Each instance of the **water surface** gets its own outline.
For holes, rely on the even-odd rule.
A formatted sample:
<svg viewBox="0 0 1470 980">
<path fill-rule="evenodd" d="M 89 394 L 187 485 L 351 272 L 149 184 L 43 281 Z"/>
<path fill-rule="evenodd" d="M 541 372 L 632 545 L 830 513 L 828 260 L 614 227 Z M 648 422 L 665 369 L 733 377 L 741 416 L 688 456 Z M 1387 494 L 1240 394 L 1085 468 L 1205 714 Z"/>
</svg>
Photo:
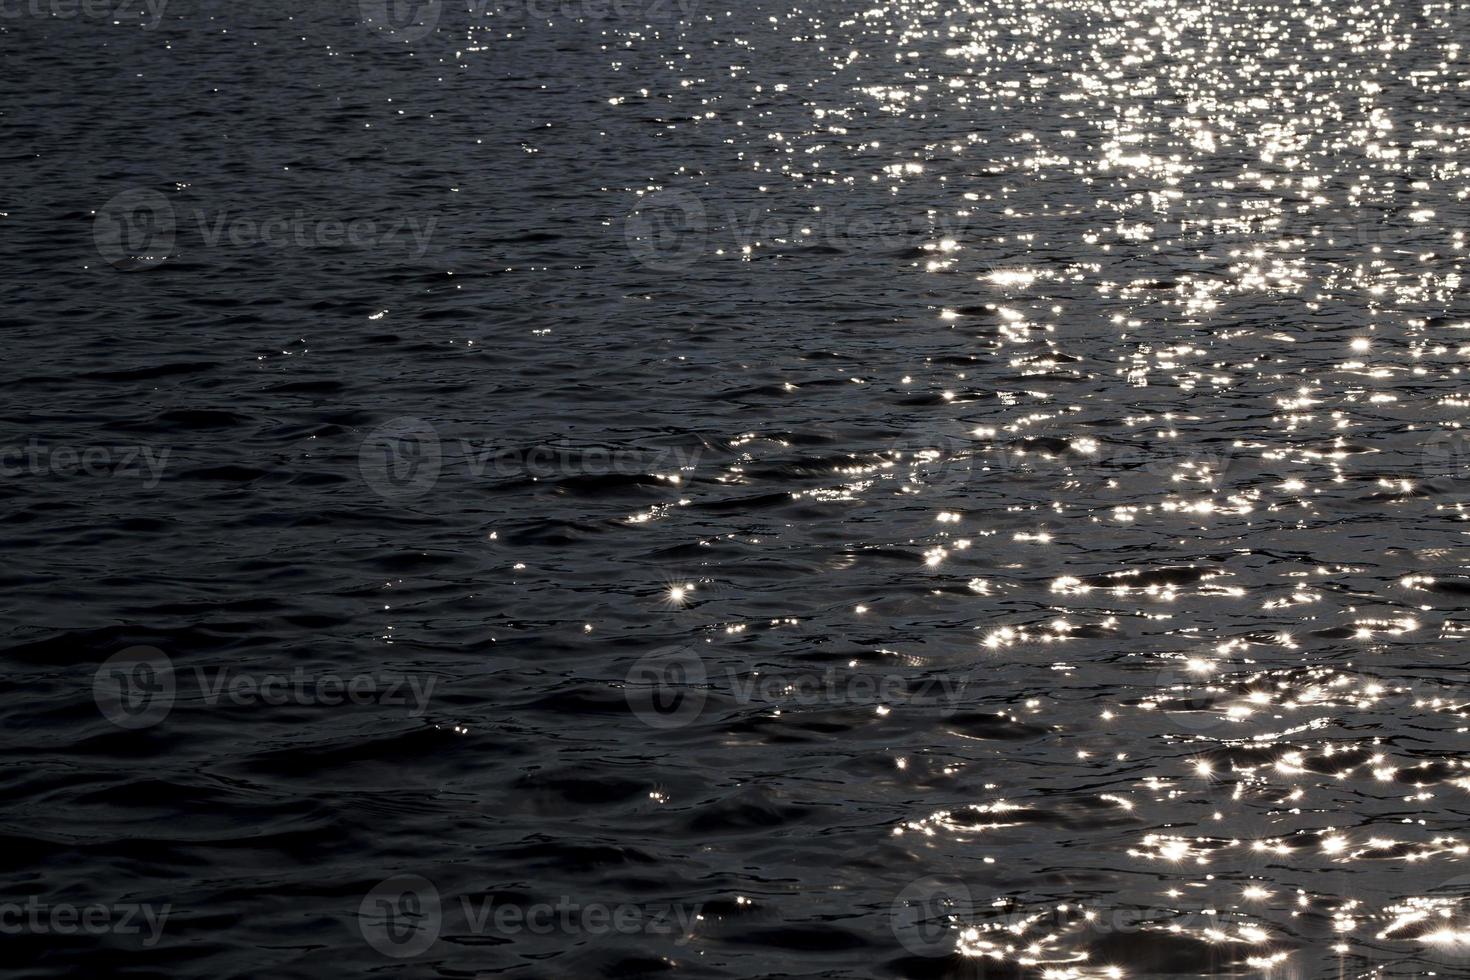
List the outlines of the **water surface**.
<svg viewBox="0 0 1470 980">
<path fill-rule="evenodd" d="M 4 901 L 170 907 L 161 936 L 20 929 L 5 945 L 17 974 L 752 977 L 1470 976 L 1465 649 L 1470 306 L 1464 299 L 1469 17 L 1464 4 L 1095 2 L 456 5 L 173 2 L 164 9 L 9 11 L 0 28 L 12 88 L 3 108 L 7 276 L 5 644 Z"/>
</svg>

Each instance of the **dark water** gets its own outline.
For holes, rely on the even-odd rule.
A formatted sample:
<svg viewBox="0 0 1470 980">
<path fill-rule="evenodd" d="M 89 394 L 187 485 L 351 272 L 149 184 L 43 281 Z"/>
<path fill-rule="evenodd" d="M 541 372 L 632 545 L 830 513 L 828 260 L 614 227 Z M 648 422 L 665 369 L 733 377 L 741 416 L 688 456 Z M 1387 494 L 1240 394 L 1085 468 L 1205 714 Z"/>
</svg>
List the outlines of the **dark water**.
<svg viewBox="0 0 1470 980">
<path fill-rule="evenodd" d="M 1470 16 L 1465 3 L 767 3 L 618 0 L 483 6 L 169 2 L 162 8 L 24 0 L 0 16 L 5 175 L 4 732 L 0 923 L 7 972 L 17 976 L 1023 977 L 1470 976 L 1470 739 L 1467 734 L 1470 304 L 1465 293 Z"/>
</svg>

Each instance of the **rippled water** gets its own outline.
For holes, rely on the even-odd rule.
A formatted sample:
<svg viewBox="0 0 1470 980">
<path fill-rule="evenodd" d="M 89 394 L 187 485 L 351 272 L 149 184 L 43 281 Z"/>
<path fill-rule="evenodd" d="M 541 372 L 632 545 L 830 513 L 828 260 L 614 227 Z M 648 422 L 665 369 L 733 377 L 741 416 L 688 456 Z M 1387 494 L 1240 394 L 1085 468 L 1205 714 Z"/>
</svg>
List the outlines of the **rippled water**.
<svg viewBox="0 0 1470 980">
<path fill-rule="evenodd" d="M 6 419 L 4 863 L 0 927 L 15 975 L 749 977 L 1470 976 L 1470 693 L 1464 688 L 1470 308 L 1465 298 L 1470 8 L 1466 3 L 915 2 L 630 0 L 330 4 L 25 0 L 0 15 L 5 65 Z"/>
</svg>

